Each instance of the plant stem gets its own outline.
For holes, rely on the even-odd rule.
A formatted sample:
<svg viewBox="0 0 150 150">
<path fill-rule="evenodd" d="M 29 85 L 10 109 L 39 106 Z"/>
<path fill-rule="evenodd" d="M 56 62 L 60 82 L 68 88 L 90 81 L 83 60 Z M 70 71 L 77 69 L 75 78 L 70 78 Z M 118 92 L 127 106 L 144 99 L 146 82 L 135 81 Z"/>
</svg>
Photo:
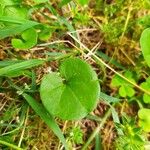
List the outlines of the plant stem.
<svg viewBox="0 0 150 150">
<path fill-rule="evenodd" d="M 17 147 L 17 146 L 7 142 L 0 140 L 0 144 L 5 145 L 12 148 L 16 150 L 24 150 L 21 148 Z"/>
<path fill-rule="evenodd" d="M 81 150 L 86 150 L 88 146 L 95 137 L 99 132 L 100 130 L 103 126 L 108 118 L 111 114 L 111 108 L 109 108 L 109 109 L 104 116 L 101 122 L 98 126 L 93 132 L 85 144 Z"/>
</svg>

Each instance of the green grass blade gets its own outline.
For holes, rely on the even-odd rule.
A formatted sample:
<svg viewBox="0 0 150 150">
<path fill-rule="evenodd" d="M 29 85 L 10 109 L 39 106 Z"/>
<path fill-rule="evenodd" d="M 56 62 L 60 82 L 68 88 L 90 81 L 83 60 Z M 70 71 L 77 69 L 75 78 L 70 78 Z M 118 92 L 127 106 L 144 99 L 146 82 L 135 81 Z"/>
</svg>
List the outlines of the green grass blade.
<svg viewBox="0 0 150 150">
<path fill-rule="evenodd" d="M 41 118 L 52 130 L 57 136 L 63 144 L 66 150 L 67 148 L 68 150 L 67 145 L 65 139 L 59 127 L 56 123 L 54 119 L 40 103 L 39 103 L 29 95 L 27 94 L 23 94 L 23 96 L 25 99 L 29 104 L 32 108 Z"/>
<path fill-rule="evenodd" d="M 0 144 L 5 145 L 16 150 L 23 150 L 23 149 L 17 146 L 7 142 L 0 139 Z"/>
<path fill-rule="evenodd" d="M 118 114 L 113 106 L 111 106 L 112 117 L 114 122 L 115 123 L 121 124 L 120 123 L 120 122 Z M 123 131 L 119 128 L 116 128 L 119 135 L 123 135 Z"/>
<path fill-rule="evenodd" d="M 102 99 L 107 102 L 110 103 L 116 103 L 120 102 L 120 99 L 110 96 L 102 92 L 100 94 L 100 99 Z"/>
<path fill-rule="evenodd" d="M 23 62 L 23 60 L 3 60 L 5 61 L 0 61 L 0 68 L 1 68 L 11 65 L 18 63 Z"/>
<path fill-rule="evenodd" d="M 18 20 L 18 21 L 15 19 L 7 17 L 0 17 L 0 22 L 5 22 L 14 23 L 18 25 L 12 26 L 11 26 L 4 28 L 0 30 L 0 39 L 3 39 L 10 36 L 16 35 L 34 26 L 39 24 L 38 22 L 27 20 Z"/>
<path fill-rule="evenodd" d="M 121 69 L 125 69 L 125 67 L 123 66 L 118 62 L 114 59 L 108 56 L 104 53 L 100 51 L 97 51 L 97 55 L 102 58 L 106 61 L 110 62 L 112 64 Z"/>
<path fill-rule="evenodd" d="M 31 60 L 27 60 L 23 62 L 18 63 L 4 67 L 0 69 L 0 76 L 5 76 L 9 75 L 10 77 L 10 74 L 13 74 L 23 70 L 37 66 L 42 64 L 46 61 L 43 60 L 33 59 Z"/>
<path fill-rule="evenodd" d="M 16 24 L 22 24 L 28 20 L 22 19 L 14 18 L 7 16 L 1 16 L 0 18 L 0 22 L 6 22 Z"/>
<path fill-rule="evenodd" d="M 97 134 L 95 138 L 95 149 L 93 150 L 102 150 L 102 147 L 101 138 L 99 134 Z"/>
</svg>

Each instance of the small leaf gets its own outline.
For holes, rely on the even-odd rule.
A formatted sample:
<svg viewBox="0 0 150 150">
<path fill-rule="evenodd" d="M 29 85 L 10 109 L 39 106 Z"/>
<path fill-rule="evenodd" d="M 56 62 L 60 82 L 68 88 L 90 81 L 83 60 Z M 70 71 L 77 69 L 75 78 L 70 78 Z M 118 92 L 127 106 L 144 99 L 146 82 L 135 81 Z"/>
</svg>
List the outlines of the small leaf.
<svg viewBox="0 0 150 150">
<path fill-rule="evenodd" d="M 135 92 L 135 91 L 132 87 L 128 86 L 125 86 L 126 93 L 128 97 L 130 97 L 134 96 Z"/>
<path fill-rule="evenodd" d="M 89 0 L 77 0 L 80 4 L 81 5 L 83 6 L 88 4 Z"/>
<path fill-rule="evenodd" d="M 143 97 L 143 101 L 146 103 L 150 103 L 150 96 L 148 94 L 144 94 Z"/>
<path fill-rule="evenodd" d="M 93 70 L 90 65 L 89 65 L 85 62 L 77 58 L 68 58 L 61 64 L 60 69 L 60 75 L 57 73 L 53 73 L 45 75 L 42 81 L 40 89 L 40 93 L 42 101 L 45 107 L 49 112 L 50 113 L 65 120 L 73 120 L 80 119 L 84 117 L 95 108 L 99 97 L 100 92 L 100 88 L 97 76 L 95 72 Z"/>
<path fill-rule="evenodd" d="M 24 31 L 21 36 L 23 38 L 21 39 L 12 39 L 12 41 L 11 42 L 13 47 L 18 49 L 23 50 L 31 48 L 35 45 L 37 44 L 37 37 L 38 35 L 35 29 L 31 28 L 29 29 Z"/>
<path fill-rule="evenodd" d="M 18 6 L 12 5 L 8 6 L 6 6 L 3 11 L 3 16 L 7 16 L 15 18 L 26 19 L 28 19 L 28 9 L 26 7 L 22 7 L 17 5 Z"/>
<path fill-rule="evenodd" d="M 133 85 L 130 84 L 126 81 L 117 75 L 115 75 L 112 80 L 111 85 L 111 86 L 118 87 L 119 87 L 119 95 L 122 97 L 128 97 L 126 96 L 130 97 L 134 96 L 135 92 L 134 88 L 133 90 Z M 133 77 L 133 73 L 129 71 L 126 71 L 124 74 L 125 77 L 129 80 L 135 83 L 135 81 Z"/>
<path fill-rule="evenodd" d="M 115 87 L 117 87 L 121 85 L 122 85 L 123 81 L 124 83 L 123 79 L 122 79 L 117 75 L 115 75 L 112 80 L 111 85 Z"/>
<path fill-rule="evenodd" d="M 119 95 L 123 97 L 126 97 L 127 95 L 126 91 L 125 86 L 121 86 L 119 89 Z"/>
<path fill-rule="evenodd" d="M 150 109 L 144 108 L 143 108 L 139 110 L 138 115 L 140 119 L 139 122 L 139 126 L 141 126 L 142 127 L 144 131 L 149 132 L 150 132 Z"/>
<path fill-rule="evenodd" d="M 140 41 L 141 49 L 146 62 L 150 68 L 150 28 L 148 28 L 144 30 L 141 36 Z"/>
</svg>

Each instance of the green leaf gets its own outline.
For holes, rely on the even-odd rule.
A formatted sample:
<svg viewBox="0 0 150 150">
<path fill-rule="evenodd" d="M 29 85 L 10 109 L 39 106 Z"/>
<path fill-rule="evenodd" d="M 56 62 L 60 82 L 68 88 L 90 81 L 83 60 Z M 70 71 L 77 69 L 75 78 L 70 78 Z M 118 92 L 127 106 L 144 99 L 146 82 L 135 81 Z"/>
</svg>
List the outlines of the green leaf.
<svg viewBox="0 0 150 150">
<path fill-rule="evenodd" d="M 111 83 L 112 86 L 115 87 L 121 86 L 124 82 L 124 80 L 117 75 L 115 75 L 112 80 Z"/>
<path fill-rule="evenodd" d="M 48 126 L 49 127 L 50 127 L 52 131 L 53 131 L 63 144 L 64 145 L 66 150 L 68 149 L 65 139 L 59 127 L 56 123 L 54 119 L 41 104 L 37 102 L 34 98 L 29 95 L 24 93 L 23 96 L 25 99 L 29 104 L 32 108 L 41 118 Z"/>
<path fill-rule="evenodd" d="M 141 49 L 145 60 L 149 67 L 150 67 L 150 28 L 148 28 L 144 30 L 141 36 L 140 41 Z"/>
<path fill-rule="evenodd" d="M 127 95 L 126 91 L 125 86 L 121 86 L 119 89 L 119 95 L 122 97 L 126 97 Z"/>
<path fill-rule="evenodd" d="M 150 78 L 149 76 L 146 80 L 146 82 L 141 83 L 141 85 L 140 86 L 144 89 L 148 91 L 150 91 Z M 144 93 L 143 96 L 143 101 L 146 103 L 150 103 L 150 96 L 149 95 Z"/>
<path fill-rule="evenodd" d="M 139 121 L 139 125 L 143 128 L 144 131 L 149 132 L 150 132 L 150 109 L 144 108 L 143 108 L 139 110 L 138 115 L 140 119 Z"/>
<path fill-rule="evenodd" d="M 135 92 L 135 91 L 132 87 L 128 86 L 125 86 L 126 94 L 129 98 L 130 97 L 134 96 Z"/>
<path fill-rule="evenodd" d="M 88 4 L 89 0 L 77 0 L 80 4 L 81 5 L 83 6 Z"/>
<path fill-rule="evenodd" d="M 38 22 L 27 20 L 18 19 L 10 17 L 8 17 L 2 16 L 4 17 L 0 17 L 0 22 L 5 22 L 12 23 L 16 24 L 16 25 L 9 27 L 4 28 L 0 30 L 0 39 L 4 39 L 4 38 L 19 34 L 20 33 L 39 24 Z"/>
<path fill-rule="evenodd" d="M 6 7 L 5 7 L 3 11 L 3 16 L 7 16 L 15 18 L 19 18 L 22 19 L 20 18 L 24 19 L 28 19 L 28 9 L 24 7 L 11 5 Z"/>
<path fill-rule="evenodd" d="M 10 74 L 13 74 L 14 76 L 14 73 L 19 74 L 17 73 L 23 70 L 37 66 L 42 64 L 46 61 L 43 60 L 33 59 L 30 60 L 26 60 L 26 61 L 14 64 L 1 68 L 0 69 L 0 76 L 10 76 Z"/>
<path fill-rule="evenodd" d="M 133 85 L 129 84 L 129 83 L 117 75 L 115 75 L 112 80 L 111 85 L 111 86 L 115 87 L 119 87 L 119 95 L 122 97 L 128 97 L 126 96 L 130 97 L 134 96 L 135 92 L 134 88 L 133 90 Z M 133 73 L 129 71 L 126 71 L 124 74 L 125 77 L 129 79 L 127 80 L 129 80 L 135 83 L 135 81 L 133 77 Z"/>
<path fill-rule="evenodd" d="M 73 120 L 80 119 L 84 117 L 96 107 L 97 102 L 99 98 L 100 90 L 100 88 L 97 76 L 95 72 L 93 71 L 92 67 L 85 62 L 77 58 L 68 58 L 61 64 L 60 69 L 60 75 L 57 73 L 53 73 L 45 75 L 42 81 L 40 89 L 40 93 L 42 101 L 46 109 L 52 114 L 65 120 Z"/>
<path fill-rule="evenodd" d="M 17 1 L 13 0 L 1 0 L 1 1 L 0 5 L 2 10 L 1 11 L 0 16 L 8 16 L 10 17 L 24 19 L 22 18 L 27 19 L 28 17 L 28 8 L 24 6 L 26 5 L 22 5 L 21 0 L 15 0 Z"/>
<path fill-rule="evenodd" d="M 143 97 L 143 101 L 146 103 L 150 103 L 150 96 L 148 94 L 144 94 Z"/>
<path fill-rule="evenodd" d="M 144 16 L 138 19 L 138 23 L 144 27 L 145 28 L 150 27 L 150 15 L 144 15 Z"/>
<path fill-rule="evenodd" d="M 18 49 L 23 50 L 31 48 L 37 44 L 37 39 L 38 35 L 35 29 L 31 28 L 29 29 L 24 31 L 21 35 L 22 39 L 12 39 L 12 41 L 11 42 L 13 47 Z"/>
<path fill-rule="evenodd" d="M 119 88 L 119 92 L 120 96 L 124 97 L 128 97 L 126 96 L 130 97 L 134 96 L 135 92 L 133 88 L 129 86 L 123 85 Z"/>
</svg>

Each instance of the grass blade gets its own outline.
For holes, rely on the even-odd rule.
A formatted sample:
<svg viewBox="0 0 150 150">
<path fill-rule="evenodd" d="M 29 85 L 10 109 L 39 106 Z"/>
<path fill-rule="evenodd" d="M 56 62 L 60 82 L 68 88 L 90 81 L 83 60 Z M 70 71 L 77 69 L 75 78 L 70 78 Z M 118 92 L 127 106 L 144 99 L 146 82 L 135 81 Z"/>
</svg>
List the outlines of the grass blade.
<svg viewBox="0 0 150 150">
<path fill-rule="evenodd" d="M 0 68 L 1 68 L 11 65 L 18 63 L 23 62 L 23 60 L 3 60 L 5 61 L 0 61 Z"/>
<path fill-rule="evenodd" d="M 22 150 L 24 149 L 20 148 L 17 146 L 7 142 L 0 139 L 0 144 L 5 145 L 16 150 Z"/>
<path fill-rule="evenodd" d="M 100 52 L 102 51 L 97 51 L 97 55 L 102 58 L 106 61 L 111 63 L 117 67 L 121 69 L 125 69 L 125 67 L 124 67 L 118 62 L 114 59 L 113 59 L 105 54 L 106 53 Z"/>
<path fill-rule="evenodd" d="M 23 96 L 25 99 L 29 104 L 32 108 L 41 118 L 52 130 L 57 136 L 63 144 L 66 150 L 68 149 L 65 139 L 59 127 L 56 123 L 54 119 L 40 103 L 39 103 L 29 95 L 27 94 L 23 94 Z"/>
<path fill-rule="evenodd" d="M 10 74 L 13 74 L 29 68 L 31 68 L 42 64 L 46 61 L 43 60 L 33 59 L 31 60 L 27 60 L 23 62 L 18 63 L 7 66 L 0 69 L 0 76 L 10 76 Z"/>
<path fill-rule="evenodd" d="M 120 99 L 110 96 L 102 92 L 100 94 L 100 98 L 107 102 L 108 103 L 116 103 L 120 102 Z"/>
<path fill-rule="evenodd" d="M 0 30 L 0 39 L 4 39 L 4 38 L 18 34 L 24 31 L 25 30 L 26 30 L 34 26 L 39 24 L 38 22 L 27 20 L 19 20 L 8 17 L 0 17 L 0 22 L 5 22 L 14 23 L 18 25 L 10 27 L 7 28 L 7 27 Z"/>
<path fill-rule="evenodd" d="M 102 146 L 101 139 L 99 134 L 97 134 L 95 138 L 95 150 L 102 150 Z"/>
</svg>

